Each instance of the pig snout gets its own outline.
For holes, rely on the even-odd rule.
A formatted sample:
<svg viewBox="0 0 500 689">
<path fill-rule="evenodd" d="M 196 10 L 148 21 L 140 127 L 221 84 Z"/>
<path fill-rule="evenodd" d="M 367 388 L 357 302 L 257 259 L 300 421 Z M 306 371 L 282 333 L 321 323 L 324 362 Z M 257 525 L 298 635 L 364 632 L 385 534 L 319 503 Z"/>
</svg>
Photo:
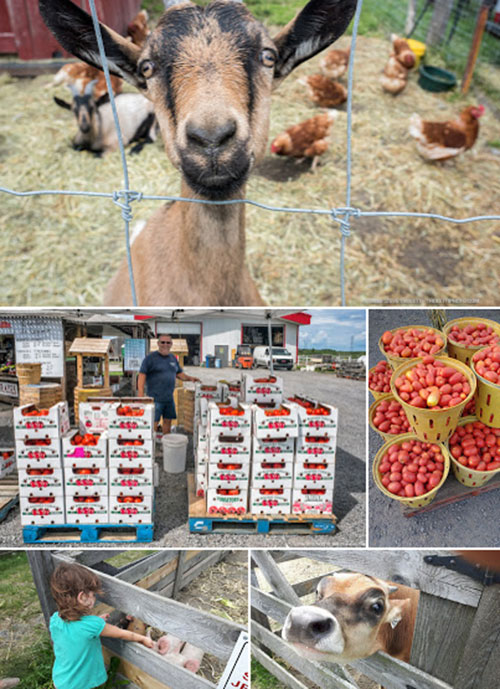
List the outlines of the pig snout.
<svg viewBox="0 0 500 689">
<path fill-rule="evenodd" d="M 291 609 L 287 617 L 282 632 L 282 636 L 285 641 L 319 651 L 341 655 L 344 649 L 344 640 L 340 626 L 336 618 L 328 611 L 315 606 L 302 606 Z"/>
</svg>

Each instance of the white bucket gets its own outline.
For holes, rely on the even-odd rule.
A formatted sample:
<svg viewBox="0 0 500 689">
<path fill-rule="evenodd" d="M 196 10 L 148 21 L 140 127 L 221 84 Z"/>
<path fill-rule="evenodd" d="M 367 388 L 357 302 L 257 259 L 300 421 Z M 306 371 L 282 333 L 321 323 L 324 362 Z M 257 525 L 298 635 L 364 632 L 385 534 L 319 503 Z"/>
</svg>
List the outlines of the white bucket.
<svg viewBox="0 0 500 689">
<path fill-rule="evenodd" d="M 180 473 L 185 471 L 186 467 L 186 461 L 188 437 L 184 435 L 170 433 L 163 436 L 162 440 L 163 452 L 163 467 L 165 472 L 170 473 Z"/>
</svg>

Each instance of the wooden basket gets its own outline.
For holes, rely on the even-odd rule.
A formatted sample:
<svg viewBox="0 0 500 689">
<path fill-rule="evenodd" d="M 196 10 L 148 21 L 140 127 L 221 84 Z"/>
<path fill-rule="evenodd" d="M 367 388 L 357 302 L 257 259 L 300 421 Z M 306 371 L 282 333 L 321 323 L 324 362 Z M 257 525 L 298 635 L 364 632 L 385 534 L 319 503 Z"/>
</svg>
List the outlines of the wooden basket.
<svg viewBox="0 0 500 689">
<path fill-rule="evenodd" d="M 490 471 L 479 471 L 462 465 L 450 454 L 450 459 L 453 472 L 457 480 L 464 485 L 470 487 L 478 487 L 484 485 L 500 471 L 500 468 Z M 462 426 L 468 423 L 472 423 L 478 420 L 476 416 L 468 416 L 462 418 L 457 426 Z"/>
<path fill-rule="evenodd" d="M 465 326 L 470 324 L 473 325 L 483 323 L 493 328 L 494 332 L 500 337 L 500 324 L 488 319 L 468 317 L 463 317 L 447 322 L 443 328 L 443 331 L 447 337 L 447 346 L 448 356 L 464 363 L 471 367 L 471 359 L 473 354 L 480 349 L 484 348 L 485 345 L 467 347 L 455 343 L 448 338 L 448 334 L 453 325 Z"/>
<path fill-rule="evenodd" d="M 440 410 L 426 409 L 415 407 L 401 399 L 395 386 L 395 380 L 416 365 L 417 359 L 410 360 L 395 370 L 391 379 L 391 389 L 395 397 L 402 405 L 406 413 L 409 422 L 414 432 L 420 440 L 428 442 L 444 442 L 452 435 L 458 424 L 464 407 L 474 394 L 476 389 L 476 376 L 470 368 L 457 360 L 446 357 L 435 357 L 441 361 L 464 374 L 469 382 L 471 390 L 468 396 L 459 405 Z"/>
<path fill-rule="evenodd" d="M 444 343 L 440 350 L 432 356 L 438 357 L 446 353 L 446 349 L 447 339 L 445 334 L 441 331 L 435 328 L 429 326 L 419 325 L 410 325 L 406 326 L 401 326 L 391 329 L 390 332 L 394 333 L 401 330 L 406 330 L 415 329 L 428 331 L 429 329 L 443 338 Z M 382 335 L 379 339 L 378 344 L 380 351 L 394 370 L 401 365 L 409 361 L 415 361 L 422 356 L 409 358 L 407 357 L 401 357 L 387 353 L 382 342 Z"/>
<path fill-rule="evenodd" d="M 494 428 L 500 428 L 500 386 L 487 380 L 475 371 L 474 363 L 471 361 L 471 367 L 477 379 L 477 387 L 475 413 L 478 419 L 487 426 Z"/>
<path fill-rule="evenodd" d="M 422 496 L 411 498 L 405 498 L 395 495 L 387 490 L 383 485 L 380 479 L 378 468 L 382 458 L 391 446 L 396 443 L 401 443 L 407 440 L 422 440 L 412 433 L 407 433 L 393 437 L 381 447 L 375 456 L 372 467 L 372 472 L 375 483 L 382 493 L 387 496 L 398 501 L 403 505 L 413 508 L 420 508 L 430 503 L 434 498 L 448 476 L 450 465 L 450 458 L 447 447 L 442 443 L 436 443 L 440 447 L 444 460 L 444 468 L 443 475 L 439 484 L 430 491 Z"/>
<path fill-rule="evenodd" d="M 18 379 L 19 385 L 35 384 L 40 383 L 41 377 L 42 363 L 25 363 L 23 364 L 16 364 L 16 374 Z"/>
</svg>

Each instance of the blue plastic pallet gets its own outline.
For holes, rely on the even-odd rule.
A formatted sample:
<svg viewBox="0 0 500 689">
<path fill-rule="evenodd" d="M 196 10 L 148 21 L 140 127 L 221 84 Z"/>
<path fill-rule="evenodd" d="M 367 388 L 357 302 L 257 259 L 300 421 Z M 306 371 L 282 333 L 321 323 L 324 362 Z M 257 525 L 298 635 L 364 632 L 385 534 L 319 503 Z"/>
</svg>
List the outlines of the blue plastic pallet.
<svg viewBox="0 0 500 689">
<path fill-rule="evenodd" d="M 205 517 L 189 517 L 189 528 L 191 533 L 251 533 L 268 534 L 279 533 L 302 534 L 333 534 L 337 528 L 332 518 L 309 518 L 305 517 L 293 519 L 293 517 L 283 518 L 239 518 L 209 516 Z"/>
<path fill-rule="evenodd" d="M 145 543 L 153 542 L 154 523 L 133 525 L 113 524 L 96 525 L 92 524 L 84 524 L 42 525 L 44 526 L 29 525 L 23 527 L 23 538 L 25 543 L 90 543 L 105 542 L 109 543 L 116 542 L 122 543 L 126 542 Z"/>
</svg>

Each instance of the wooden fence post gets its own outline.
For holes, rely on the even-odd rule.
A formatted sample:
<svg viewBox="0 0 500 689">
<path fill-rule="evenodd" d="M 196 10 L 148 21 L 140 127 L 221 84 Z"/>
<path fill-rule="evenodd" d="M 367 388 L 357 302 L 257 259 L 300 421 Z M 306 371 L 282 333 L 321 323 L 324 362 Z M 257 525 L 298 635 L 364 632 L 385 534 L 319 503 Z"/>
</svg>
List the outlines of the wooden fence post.
<svg viewBox="0 0 500 689">
<path fill-rule="evenodd" d="M 51 615 L 58 609 L 50 591 L 50 579 L 55 567 L 50 551 L 46 550 L 27 550 L 27 556 L 39 598 L 46 625 L 48 628 Z"/>
</svg>

